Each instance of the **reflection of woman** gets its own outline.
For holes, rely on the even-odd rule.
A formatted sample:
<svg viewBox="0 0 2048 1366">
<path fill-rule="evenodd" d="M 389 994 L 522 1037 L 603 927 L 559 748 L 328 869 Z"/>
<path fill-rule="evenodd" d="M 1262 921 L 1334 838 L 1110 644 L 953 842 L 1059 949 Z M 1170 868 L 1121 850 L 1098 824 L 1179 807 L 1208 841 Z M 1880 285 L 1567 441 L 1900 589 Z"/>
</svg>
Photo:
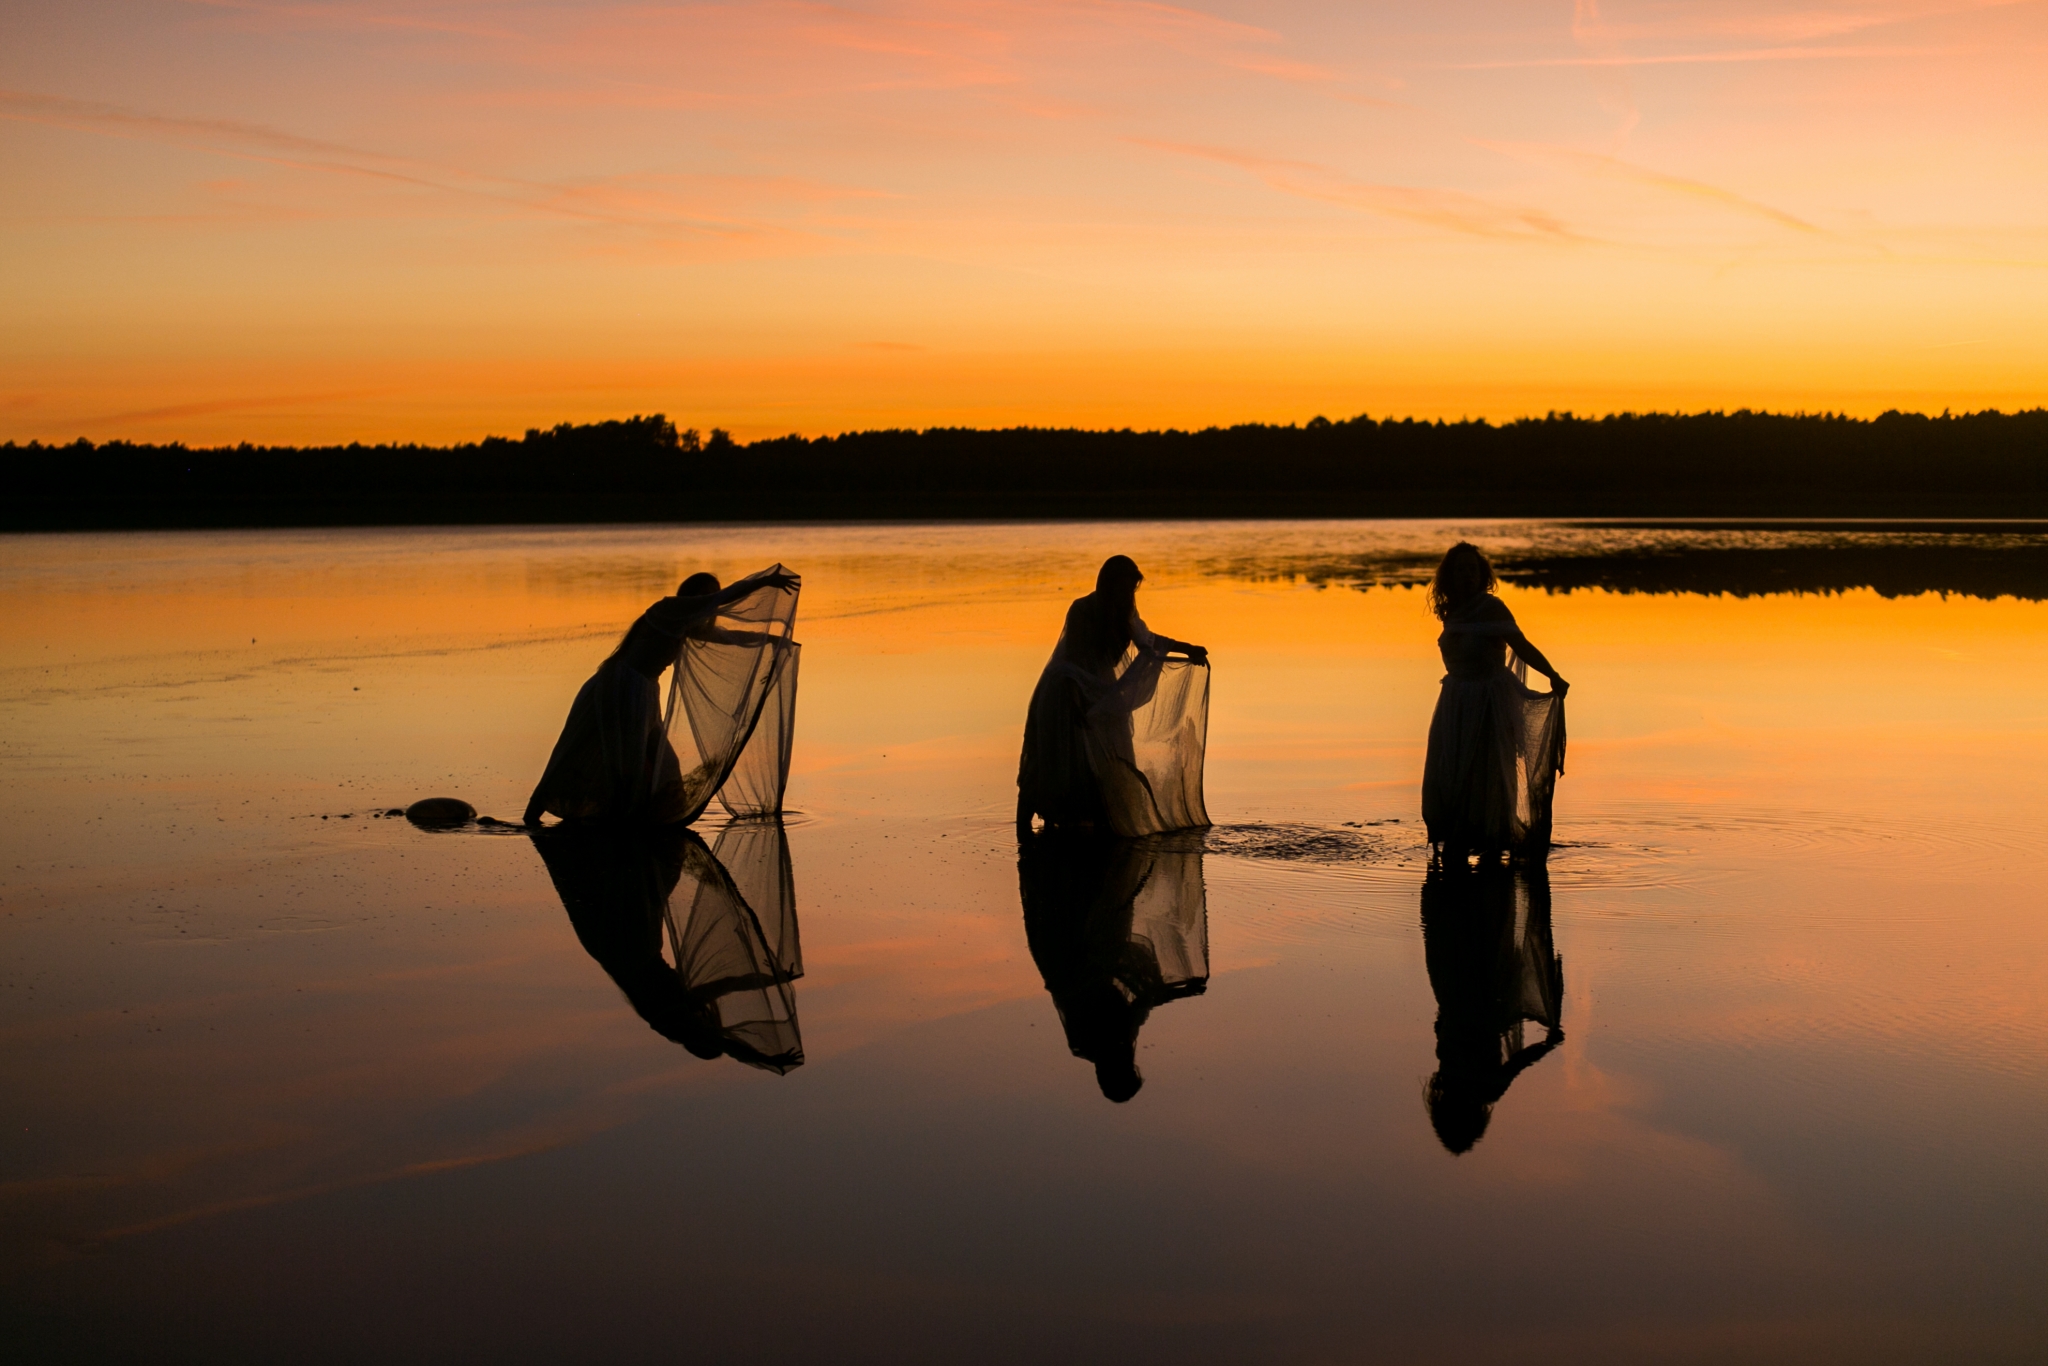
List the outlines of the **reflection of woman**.
<svg viewBox="0 0 2048 1366">
<path fill-rule="evenodd" d="M 1207 984 L 1206 918 L 1199 834 L 1124 840 L 1084 831 L 1049 830 L 1023 841 L 1019 861 L 1020 888 L 1028 946 L 1059 1016 L 1072 1053 L 1093 1063 L 1100 1090 L 1111 1101 L 1126 1102 L 1143 1086 L 1134 1055 L 1139 1031 L 1155 1006 L 1203 992 Z"/>
<path fill-rule="evenodd" d="M 1569 685 L 1521 632 L 1511 611 L 1492 593 L 1497 580 L 1478 548 L 1460 541 L 1445 554 L 1430 590 L 1431 607 L 1444 626 L 1438 642 L 1447 672 L 1430 727 L 1423 785 L 1423 815 L 1430 841 L 1451 853 L 1512 851 L 1542 857 L 1549 848 L 1553 783 L 1564 767 L 1565 735 L 1563 700 Z M 1526 665 L 1532 665 L 1551 679 L 1552 691 L 1539 694 L 1526 686 Z"/>
<path fill-rule="evenodd" d="M 749 1065 L 783 1073 L 803 1062 L 791 984 L 802 972 L 786 846 L 779 822 L 744 822 L 721 835 L 716 855 L 689 829 L 675 825 L 646 829 L 583 824 L 531 833 L 581 944 L 612 978 L 636 1012 L 658 1033 L 703 1058 L 730 1056 Z M 663 957 L 665 940 L 675 961 Z"/>
<path fill-rule="evenodd" d="M 1200 791 L 1207 720 L 1207 657 L 1204 648 L 1151 633 L 1136 611 L 1135 593 L 1144 576 L 1130 558 L 1117 554 L 1102 565 L 1094 592 L 1071 603 L 1058 643 L 1036 686 L 1028 711 L 1018 777 L 1017 829 L 1028 835 L 1034 813 L 1051 825 L 1105 826 L 1120 835 L 1135 836 L 1209 824 Z"/>
<path fill-rule="evenodd" d="M 1473 869 L 1460 860 L 1447 864 L 1433 861 L 1422 890 L 1422 914 L 1427 970 L 1438 1005 L 1436 1028 L 1438 1069 L 1427 1085 L 1424 1101 L 1439 1142 L 1455 1155 L 1468 1151 L 1485 1133 L 1494 1107 L 1518 1075 L 1561 1043 L 1562 961 L 1553 951 L 1547 871 L 1541 861 L 1513 870 L 1483 862 Z M 1524 1022 L 1540 1023 L 1546 1031 L 1541 1043 L 1524 1045 Z"/>
<path fill-rule="evenodd" d="M 533 827 L 547 811 L 565 820 L 653 824 L 690 821 L 698 815 L 738 761 L 769 693 L 773 659 L 791 648 L 787 634 L 730 630 L 717 619 L 753 599 L 788 595 L 791 617 L 798 578 L 777 567 L 722 589 L 712 574 L 694 574 L 677 593 L 648 607 L 578 693 L 549 761 L 527 805 L 524 822 Z M 676 707 L 665 722 L 657 680 L 663 671 L 689 658 L 690 647 L 722 646 L 748 666 L 725 680 L 716 700 L 691 711 L 692 730 L 699 728 L 699 711 L 716 716 L 717 741 L 685 774 L 668 735 Z M 769 656 L 771 667 L 762 669 L 760 658 Z"/>
</svg>

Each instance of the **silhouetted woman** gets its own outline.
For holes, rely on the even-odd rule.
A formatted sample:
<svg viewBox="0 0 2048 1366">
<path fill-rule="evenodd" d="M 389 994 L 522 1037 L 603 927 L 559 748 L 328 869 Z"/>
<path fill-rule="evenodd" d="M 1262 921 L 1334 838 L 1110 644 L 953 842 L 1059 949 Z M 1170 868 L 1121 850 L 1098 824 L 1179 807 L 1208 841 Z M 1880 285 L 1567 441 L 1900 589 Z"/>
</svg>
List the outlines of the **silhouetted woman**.
<svg viewBox="0 0 2048 1366">
<path fill-rule="evenodd" d="M 1504 852 L 1540 858 L 1549 850 L 1553 785 L 1563 770 L 1566 742 L 1563 701 L 1569 685 L 1521 632 L 1509 608 L 1494 595 L 1495 575 L 1481 551 L 1462 541 L 1446 552 L 1430 589 L 1430 606 L 1443 625 L 1438 644 L 1447 671 L 1430 727 L 1421 804 L 1430 842 L 1451 854 Z M 1553 691 L 1539 694 L 1525 684 L 1528 664 L 1549 677 Z"/>
<path fill-rule="evenodd" d="M 1019 770 L 1016 822 L 1019 835 L 1029 834 L 1034 814 L 1050 825 L 1103 827 L 1125 837 L 1209 825 L 1202 797 L 1202 772 L 1207 723 L 1208 667 L 1204 648 L 1151 633 L 1136 611 L 1135 594 L 1144 577 L 1130 557 L 1116 555 L 1102 565 L 1094 592 L 1071 603 L 1058 643 L 1037 684 L 1029 706 Z"/>
<path fill-rule="evenodd" d="M 783 703 L 769 725 L 781 747 L 779 775 L 786 778 L 788 727 L 780 713 L 794 714 L 795 647 L 791 637 L 799 578 L 777 566 L 721 589 L 715 576 L 698 573 L 644 612 L 578 693 L 552 755 L 526 807 L 524 823 L 535 827 L 545 811 L 564 819 L 646 825 L 694 820 L 740 764 L 771 701 Z M 671 666 L 677 671 L 665 717 L 657 679 Z M 721 624 L 721 618 L 767 624 L 769 631 L 737 630 Z M 671 734 L 688 744 L 693 763 L 685 770 Z M 776 781 L 771 799 L 779 810 L 781 787 Z"/>
</svg>

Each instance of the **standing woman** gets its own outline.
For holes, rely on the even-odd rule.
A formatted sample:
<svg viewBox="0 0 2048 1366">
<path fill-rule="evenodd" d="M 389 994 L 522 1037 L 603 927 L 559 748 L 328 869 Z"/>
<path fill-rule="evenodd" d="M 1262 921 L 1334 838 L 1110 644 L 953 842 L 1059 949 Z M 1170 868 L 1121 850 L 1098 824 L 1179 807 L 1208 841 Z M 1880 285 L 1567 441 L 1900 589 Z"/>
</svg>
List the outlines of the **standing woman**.
<svg viewBox="0 0 2048 1366">
<path fill-rule="evenodd" d="M 537 828 L 545 811 L 567 820 L 655 826 L 694 820 L 742 762 L 769 702 L 794 689 L 788 658 L 796 648 L 790 634 L 800 579 L 777 565 L 722 589 L 712 574 L 693 574 L 674 595 L 649 606 L 579 691 L 543 775 L 529 798 L 523 824 Z M 718 624 L 721 617 L 747 622 L 772 621 L 776 632 L 737 630 Z M 658 680 L 672 666 L 679 672 L 665 717 Z M 686 773 L 670 736 L 678 732 L 691 742 L 692 765 Z M 695 670 L 688 681 L 680 676 L 702 654 L 712 654 L 715 668 Z M 684 682 L 698 684 L 685 695 Z"/>
<path fill-rule="evenodd" d="M 1423 814 L 1430 842 L 1451 855 L 1498 853 L 1542 859 L 1550 845 L 1552 796 L 1556 777 L 1563 772 L 1566 742 L 1563 700 L 1570 686 L 1521 632 L 1510 609 L 1495 596 L 1496 577 L 1479 549 L 1461 541 L 1446 553 L 1429 591 L 1431 609 L 1444 626 L 1438 644 L 1447 671 L 1431 724 L 1423 785 Z M 1551 692 L 1536 692 L 1525 684 L 1528 665 L 1550 678 Z"/>
<path fill-rule="evenodd" d="M 1204 648 L 1153 634 L 1136 612 L 1135 594 L 1144 577 L 1130 557 L 1116 554 L 1101 566 L 1095 591 L 1071 604 L 1058 642 L 1030 701 L 1019 770 L 1016 824 L 1019 835 L 1029 835 L 1034 814 L 1050 825 L 1098 827 L 1126 837 L 1209 825 L 1201 793 L 1208 704 L 1208 664 Z"/>
</svg>

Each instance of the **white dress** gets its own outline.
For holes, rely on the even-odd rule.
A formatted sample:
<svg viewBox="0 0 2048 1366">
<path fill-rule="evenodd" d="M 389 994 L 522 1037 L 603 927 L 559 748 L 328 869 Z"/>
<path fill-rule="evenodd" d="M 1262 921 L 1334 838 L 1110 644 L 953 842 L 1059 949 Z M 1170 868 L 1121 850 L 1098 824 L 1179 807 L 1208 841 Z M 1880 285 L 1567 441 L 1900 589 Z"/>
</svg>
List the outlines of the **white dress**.
<svg viewBox="0 0 2048 1366">
<path fill-rule="evenodd" d="M 1210 672 L 1207 663 L 1167 658 L 1135 611 L 1123 625 L 1101 621 L 1097 595 L 1091 594 L 1071 604 L 1063 631 L 1034 691 L 1027 717 L 1018 781 L 1023 802 L 1051 824 L 1095 824 L 1130 838 L 1209 825 L 1202 791 Z"/>
<path fill-rule="evenodd" d="M 1526 684 L 1526 666 L 1506 643 L 1519 632 L 1510 609 L 1488 593 L 1463 606 L 1447 620 L 1438 642 L 1447 671 L 1430 727 L 1423 785 L 1423 814 L 1430 842 L 1461 850 L 1503 850 L 1539 857 L 1549 849 L 1554 781 L 1563 772 L 1566 742 L 1563 699 L 1553 692 L 1536 692 Z"/>
</svg>

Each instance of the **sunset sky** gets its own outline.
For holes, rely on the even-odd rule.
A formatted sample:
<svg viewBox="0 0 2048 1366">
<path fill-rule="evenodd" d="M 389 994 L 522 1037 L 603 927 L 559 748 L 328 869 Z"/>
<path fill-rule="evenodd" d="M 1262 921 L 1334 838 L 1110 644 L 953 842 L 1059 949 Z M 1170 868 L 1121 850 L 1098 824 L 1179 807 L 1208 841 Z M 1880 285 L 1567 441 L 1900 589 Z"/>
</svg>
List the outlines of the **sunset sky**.
<svg viewBox="0 0 2048 1366">
<path fill-rule="evenodd" d="M 1567 0 L 1092 2 L 657 3 L 356 0 L 11 0 L 0 8 L 0 439 L 444 440 L 652 410 L 742 436 L 931 424 L 1193 425 L 1359 413 L 1448 417 L 1740 406 L 1854 411 L 2038 406 L 2048 393 L 2048 1 Z"/>
</svg>

